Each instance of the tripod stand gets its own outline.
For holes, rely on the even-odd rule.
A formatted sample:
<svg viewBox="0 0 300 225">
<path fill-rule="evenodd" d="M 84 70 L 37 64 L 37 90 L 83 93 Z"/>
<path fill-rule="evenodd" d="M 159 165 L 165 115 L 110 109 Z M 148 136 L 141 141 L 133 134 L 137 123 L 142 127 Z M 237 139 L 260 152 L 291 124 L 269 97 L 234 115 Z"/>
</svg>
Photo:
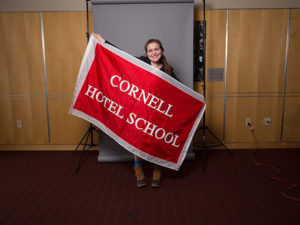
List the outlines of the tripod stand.
<svg viewBox="0 0 300 225">
<path fill-rule="evenodd" d="M 75 153 L 79 147 L 79 146 L 83 144 L 83 147 L 81 155 L 76 169 L 76 175 L 79 171 L 81 162 L 84 154 L 85 154 L 87 145 L 88 146 L 90 147 L 94 146 L 98 146 L 97 145 L 93 143 L 93 131 L 96 131 L 98 134 L 99 132 L 90 122 L 90 125 L 88 129 L 87 130 L 79 143 L 75 149 L 74 152 Z M 90 136 L 91 143 L 89 144 L 88 145 L 88 140 Z M 83 143 L 84 141 L 84 145 Z"/>
<path fill-rule="evenodd" d="M 90 122 L 90 125 L 88 129 L 87 130 L 79 143 L 75 149 L 73 153 L 75 153 L 79 147 L 79 146 L 83 144 L 83 147 L 81 155 L 76 169 L 76 175 L 79 171 L 81 162 L 84 155 L 86 151 L 86 147 L 89 146 L 89 147 L 96 146 L 97 146 L 93 141 L 93 131 L 96 131 L 98 134 L 99 132 Z M 88 1 L 90 1 L 91 0 L 86 0 L 86 10 L 87 28 L 86 36 L 87 38 L 87 42 L 89 42 L 89 24 L 88 7 Z M 90 137 L 90 144 L 88 144 L 88 141 Z"/>
<path fill-rule="evenodd" d="M 205 0 L 203 0 L 203 21 L 201 29 L 195 29 L 195 35 L 198 31 L 199 32 L 201 37 L 200 36 L 198 44 L 196 41 L 196 52 L 198 50 L 196 53 L 197 56 L 195 60 L 196 70 L 195 69 L 196 77 L 197 78 L 199 78 L 199 74 L 201 79 L 199 80 L 203 82 L 202 89 L 203 87 L 203 93 L 204 99 L 206 96 L 206 81 L 205 74 L 206 68 L 205 70 L 206 62 L 206 31 L 205 4 Z M 206 166 L 206 149 L 219 146 L 223 146 L 232 156 L 233 154 L 226 146 L 206 125 L 206 120 L 205 113 L 204 111 L 202 123 L 196 132 L 196 133 L 202 130 L 202 144 L 195 144 L 194 147 L 202 149 L 202 160 L 203 172 L 205 172 Z M 206 131 L 207 131 L 217 140 L 218 144 L 208 145 L 206 143 Z M 195 38 L 195 40 L 198 40 L 198 38 Z M 198 62 L 198 60 L 200 61 L 202 62 Z M 201 45 L 200 50 L 199 48 Z"/>
</svg>

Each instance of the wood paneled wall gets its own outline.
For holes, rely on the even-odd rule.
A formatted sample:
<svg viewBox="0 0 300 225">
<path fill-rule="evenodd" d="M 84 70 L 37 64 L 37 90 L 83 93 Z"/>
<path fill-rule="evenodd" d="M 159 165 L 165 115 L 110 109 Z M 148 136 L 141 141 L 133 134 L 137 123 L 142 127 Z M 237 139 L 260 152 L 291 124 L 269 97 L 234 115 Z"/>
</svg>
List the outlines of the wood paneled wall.
<svg viewBox="0 0 300 225">
<path fill-rule="evenodd" d="M 224 68 L 224 80 L 216 82 L 207 82 L 207 97 L 206 124 L 220 139 L 224 139 L 226 145 L 231 148 L 253 148 L 253 139 L 249 130 L 245 125 L 245 118 L 251 118 L 257 141 L 257 147 L 265 148 L 272 147 L 300 147 L 300 141 L 300 65 L 299 61 L 300 53 L 300 9 L 292 9 L 289 21 L 289 9 L 262 10 L 207 10 L 206 16 L 207 24 L 207 45 L 206 64 L 207 68 Z M 80 140 L 89 124 L 81 119 L 68 114 L 77 75 L 86 45 L 86 12 L 47 12 L 39 13 L 0 13 L 0 104 L 0 120 L 1 124 L 0 149 L 21 149 L 26 145 L 36 146 L 40 149 L 66 149 L 54 146 L 69 145 L 71 150 Z M 272 126 L 263 126 L 263 120 L 266 116 L 272 118 Z M 43 60 L 42 33 L 41 25 L 43 25 L 45 52 L 45 64 Z M 202 20 L 202 11 L 198 9 L 195 13 L 195 20 Z M 201 83 L 196 81 L 194 87 L 196 91 L 202 92 Z M 288 53 L 286 48 L 288 27 L 290 27 Z M 22 128 L 17 128 L 17 120 L 22 121 Z M 90 33 L 92 29 L 92 17 L 90 12 Z M 195 138 L 196 143 L 202 138 L 197 134 Z M 287 67 L 285 68 L 286 56 L 287 52 L 288 56 Z M 214 142 L 214 138 L 208 137 L 209 142 Z M 226 44 L 226 34 L 228 34 L 228 41 Z M 228 19 L 228 30 L 225 28 Z M 46 75 L 44 71 L 44 65 L 46 69 Z"/>
<path fill-rule="evenodd" d="M 223 68 L 227 75 L 222 82 L 207 82 L 207 107 L 206 114 L 208 127 L 222 140 L 230 147 L 237 148 L 253 148 L 253 137 L 249 129 L 245 124 L 245 118 L 251 118 L 255 136 L 257 142 L 256 146 L 261 148 L 276 147 L 300 147 L 300 118 L 299 93 L 300 72 L 299 63 L 300 50 L 298 46 L 300 33 L 299 26 L 299 9 L 292 9 L 289 21 L 289 9 L 263 10 L 209 10 L 206 17 L 207 23 L 207 68 Z M 272 118 L 271 127 L 263 124 L 264 118 Z M 202 20 L 202 11 L 196 11 L 195 20 Z M 201 90 L 202 83 L 195 83 L 195 90 Z M 286 55 L 288 55 L 287 68 L 287 74 L 285 71 Z M 286 51 L 287 37 L 289 37 L 288 51 Z M 227 71 L 225 71 L 225 59 L 227 59 Z M 198 134 L 195 141 L 202 139 Z M 226 19 L 228 22 L 228 30 L 226 31 Z M 210 137 L 210 142 L 217 141 Z M 226 43 L 226 32 L 228 36 L 228 42 Z M 226 44 L 228 50 L 226 55 L 225 48 Z M 285 77 L 287 82 L 285 87 Z"/>
<path fill-rule="evenodd" d="M 0 13 L 0 44 L 1 48 L 0 55 L 0 61 L 1 65 L 0 70 L 0 94 L 1 108 L 0 112 L 1 128 L 0 144 L 5 145 L 45 145 L 45 149 L 50 149 L 46 145 L 75 145 L 79 142 L 89 125 L 87 122 L 68 114 L 69 108 L 71 104 L 72 96 L 80 64 L 87 44 L 86 31 L 86 12 L 46 12 L 44 13 Z M 42 21 L 44 35 L 45 55 L 46 62 L 43 61 L 42 34 L 41 23 Z M 22 121 L 22 127 L 17 129 L 17 120 Z M 92 24 L 92 17 L 90 13 L 90 24 Z M 46 69 L 46 73 L 44 73 L 44 64 Z"/>
<path fill-rule="evenodd" d="M 45 96 L 45 92 L 43 74 L 43 61 L 41 35 L 40 13 L 0 13 L 0 77 L 0 102 L 1 106 L 0 111 L 0 143 L 3 144 L 46 144 L 48 143 Z M 22 121 L 22 128 L 17 128 L 16 124 L 17 120 Z"/>
<path fill-rule="evenodd" d="M 45 47 L 47 75 L 47 80 L 49 107 L 50 130 L 51 140 L 51 144 L 74 144 L 80 140 L 88 126 L 88 122 L 68 114 L 72 99 L 72 96 L 81 62 L 87 43 L 87 39 L 85 35 L 86 29 L 86 12 L 47 12 L 43 14 L 45 38 Z"/>
<path fill-rule="evenodd" d="M 290 38 L 288 60 L 287 68 L 286 89 L 285 109 L 283 127 L 283 140 L 287 143 L 294 142 L 298 143 L 300 139 L 300 77 L 300 17 L 300 9 L 292 10 L 290 22 Z"/>
<path fill-rule="evenodd" d="M 280 142 L 281 120 L 284 82 L 285 50 L 287 33 L 288 17 L 288 10 L 232 10 L 229 14 L 228 66 L 227 87 L 226 91 L 228 94 L 226 120 L 226 141 L 231 142 L 251 142 L 252 138 L 248 128 L 245 125 L 245 118 L 250 117 L 255 128 L 257 141 L 260 142 Z M 272 118 L 272 125 L 267 127 L 263 125 L 263 118 Z"/>
</svg>

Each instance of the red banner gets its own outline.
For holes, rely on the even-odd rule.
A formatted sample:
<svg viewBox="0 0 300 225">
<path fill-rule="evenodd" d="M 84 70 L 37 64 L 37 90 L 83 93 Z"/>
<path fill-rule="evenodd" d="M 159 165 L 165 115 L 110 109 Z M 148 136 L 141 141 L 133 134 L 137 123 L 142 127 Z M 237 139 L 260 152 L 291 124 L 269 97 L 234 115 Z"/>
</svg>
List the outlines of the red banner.
<svg viewBox="0 0 300 225">
<path fill-rule="evenodd" d="M 91 35 L 80 69 L 75 88 L 70 114 L 78 116 L 94 124 L 110 136 L 127 150 L 140 157 L 151 162 L 173 169 L 178 170 L 184 159 L 193 136 L 204 112 L 205 108 L 205 102 L 203 96 L 192 90 L 163 72 L 124 52 L 110 45 L 101 43 Z"/>
</svg>

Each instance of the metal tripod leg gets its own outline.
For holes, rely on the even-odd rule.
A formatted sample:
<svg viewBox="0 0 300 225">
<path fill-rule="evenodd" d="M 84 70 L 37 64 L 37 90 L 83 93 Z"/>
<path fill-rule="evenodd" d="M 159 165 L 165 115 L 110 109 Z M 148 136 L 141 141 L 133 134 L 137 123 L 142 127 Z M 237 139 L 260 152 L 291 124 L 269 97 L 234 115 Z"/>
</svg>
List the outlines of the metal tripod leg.
<svg viewBox="0 0 300 225">
<path fill-rule="evenodd" d="M 226 145 L 211 131 L 207 126 L 206 128 L 209 132 L 220 144 L 218 146 L 222 145 L 233 157 L 234 154 L 231 150 L 230 152 L 230 148 L 229 150 Z"/>
<path fill-rule="evenodd" d="M 202 140 L 202 145 L 195 145 L 195 147 L 198 147 L 202 149 L 202 164 L 203 172 L 205 172 L 206 168 L 206 149 L 209 148 L 220 146 L 223 146 L 232 156 L 234 155 L 232 151 L 230 151 L 227 147 L 207 126 L 203 126 L 198 129 L 198 131 L 203 129 Z M 206 142 L 206 129 L 218 142 L 218 144 L 207 145 Z"/>
<path fill-rule="evenodd" d="M 94 129 L 98 134 L 99 132 L 91 123 L 90 126 L 87 130 L 83 137 L 77 146 L 73 153 L 75 153 L 78 149 L 81 144 L 82 146 L 82 144 L 84 140 L 83 148 L 79 161 L 76 171 L 76 175 L 79 172 L 80 166 L 83 156 L 84 155 L 86 151 L 86 147 L 88 146 L 92 147 L 93 146 L 97 146 L 97 145 L 93 143 L 93 133 Z M 89 145 L 88 142 L 89 138 L 91 139 L 91 143 Z"/>
<path fill-rule="evenodd" d="M 88 129 L 83 137 L 75 149 L 73 153 L 75 153 L 80 145 L 81 145 L 85 137 L 89 134 L 90 130 L 90 128 L 88 128 Z"/>
<path fill-rule="evenodd" d="M 81 144 L 84 138 L 86 137 L 82 152 L 76 169 L 76 174 L 78 174 L 80 167 L 81 162 L 84 154 L 85 154 L 87 143 L 88 140 L 91 132 L 92 132 L 92 127 L 89 127 L 86 133 L 81 141 L 81 143 L 79 143 L 79 145 Z M 77 151 L 77 148 L 76 149 Z"/>
</svg>

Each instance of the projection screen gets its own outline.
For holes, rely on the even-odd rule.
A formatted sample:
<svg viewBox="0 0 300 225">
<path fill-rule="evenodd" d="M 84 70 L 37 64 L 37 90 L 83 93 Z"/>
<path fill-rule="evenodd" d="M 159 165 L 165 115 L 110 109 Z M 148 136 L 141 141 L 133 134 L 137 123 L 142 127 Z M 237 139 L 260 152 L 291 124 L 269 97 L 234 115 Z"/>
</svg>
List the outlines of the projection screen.
<svg viewBox="0 0 300 225">
<path fill-rule="evenodd" d="M 134 56 L 140 56 L 145 54 L 144 46 L 147 40 L 154 38 L 161 40 L 165 51 L 164 53 L 169 63 L 174 69 L 175 73 L 182 83 L 193 89 L 193 24 L 194 10 L 193 1 L 189 0 L 133 0 L 129 1 L 113 0 L 92 0 L 93 21 L 94 27 L 94 33 L 99 33 L 106 39 L 122 50 Z M 99 136 L 99 152 L 98 161 L 125 161 L 133 159 L 132 155 L 120 146 L 105 134 L 102 131 Z M 189 159 L 194 157 L 191 147 L 185 159 Z"/>
</svg>

